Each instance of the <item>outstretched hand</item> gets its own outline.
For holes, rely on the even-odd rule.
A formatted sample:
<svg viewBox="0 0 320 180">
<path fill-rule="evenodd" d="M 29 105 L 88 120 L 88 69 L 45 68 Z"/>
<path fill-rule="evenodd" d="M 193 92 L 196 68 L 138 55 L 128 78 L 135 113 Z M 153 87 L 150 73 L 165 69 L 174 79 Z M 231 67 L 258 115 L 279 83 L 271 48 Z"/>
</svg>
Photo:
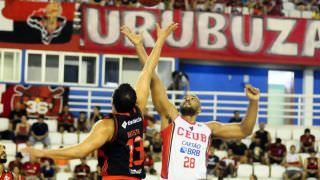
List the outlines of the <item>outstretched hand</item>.
<svg viewBox="0 0 320 180">
<path fill-rule="evenodd" d="M 157 29 L 157 33 L 158 39 L 166 39 L 171 33 L 177 29 L 179 24 L 177 23 L 171 22 L 173 23 L 169 24 L 166 28 L 161 28 L 159 24 L 156 25 Z"/>
<path fill-rule="evenodd" d="M 135 46 L 143 43 L 143 33 L 136 34 L 136 33 L 132 31 L 129 27 L 125 26 L 123 26 L 121 27 L 121 31 Z"/>
<path fill-rule="evenodd" d="M 250 99 L 248 100 L 258 101 L 260 97 L 260 91 L 259 89 L 252 86 L 248 84 L 245 86 L 245 88 L 246 96 Z"/>
</svg>

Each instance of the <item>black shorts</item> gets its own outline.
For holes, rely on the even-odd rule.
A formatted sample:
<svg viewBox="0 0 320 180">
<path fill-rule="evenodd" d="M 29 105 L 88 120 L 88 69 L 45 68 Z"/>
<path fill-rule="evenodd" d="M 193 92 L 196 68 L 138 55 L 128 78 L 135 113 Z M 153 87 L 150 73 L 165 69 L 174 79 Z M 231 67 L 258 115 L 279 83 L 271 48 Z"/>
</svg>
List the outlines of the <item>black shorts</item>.
<svg viewBox="0 0 320 180">
<path fill-rule="evenodd" d="M 312 177 L 317 178 L 318 177 L 318 173 L 317 172 L 315 173 L 307 173 L 307 177 Z"/>
<path fill-rule="evenodd" d="M 270 164 L 281 164 L 282 162 L 282 160 L 277 160 L 272 158 L 268 158 L 270 159 Z"/>
</svg>

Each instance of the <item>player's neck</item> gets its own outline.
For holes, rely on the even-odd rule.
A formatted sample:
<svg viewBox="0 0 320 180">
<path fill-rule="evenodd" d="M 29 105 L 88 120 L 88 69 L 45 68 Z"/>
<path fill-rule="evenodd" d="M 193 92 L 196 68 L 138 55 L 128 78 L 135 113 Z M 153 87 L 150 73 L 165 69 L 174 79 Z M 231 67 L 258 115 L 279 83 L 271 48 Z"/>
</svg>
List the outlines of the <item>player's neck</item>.
<svg viewBox="0 0 320 180">
<path fill-rule="evenodd" d="M 196 116 L 181 116 L 182 118 L 190 123 L 195 123 L 196 121 Z"/>
</svg>

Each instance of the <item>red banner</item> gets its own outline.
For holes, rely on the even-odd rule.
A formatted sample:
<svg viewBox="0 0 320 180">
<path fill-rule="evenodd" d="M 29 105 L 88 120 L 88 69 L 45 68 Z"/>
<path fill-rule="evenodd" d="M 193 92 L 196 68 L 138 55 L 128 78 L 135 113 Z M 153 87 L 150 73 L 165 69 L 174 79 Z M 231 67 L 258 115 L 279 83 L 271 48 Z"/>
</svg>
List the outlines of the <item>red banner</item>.
<svg viewBox="0 0 320 180">
<path fill-rule="evenodd" d="M 65 92 L 65 88 L 61 87 L 53 88 L 49 86 L 32 86 L 12 85 L 8 85 L 0 84 L 0 112 L 1 116 L 8 117 L 12 109 L 14 109 L 15 104 L 19 102 L 19 103 L 23 104 L 27 111 L 29 117 L 37 117 L 40 113 L 48 117 L 57 117 L 62 110 L 63 100 L 63 93 Z"/>
<path fill-rule="evenodd" d="M 234 16 L 221 14 L 203 12 L 179 11 L 166 11 L 139 9 L 124 9 L 94 6 L 84 6 L 82 19 L 83 37 L 84 42 L 83 49 L 108 53 L 123 54 L 135 54 L 135 50 L 130 43 L 120 32 L 120 27 L 124 24 L 138 32 L 144 31 L 144 44 L 149 51 L 153 46 L 156 40 L 155 25 L 157 22 L 164 26 L 173 21 L 178 22 L 181 26 L 174 34 L 169 36 L 163 49 L 162 56 L 170 56 L 182 58 L 224 61 L 239 61 L 265 63 L 281 63 L 311 65 L 320 65 L 320 21 L 313 20 L 273 17 Z"/>
</svg>

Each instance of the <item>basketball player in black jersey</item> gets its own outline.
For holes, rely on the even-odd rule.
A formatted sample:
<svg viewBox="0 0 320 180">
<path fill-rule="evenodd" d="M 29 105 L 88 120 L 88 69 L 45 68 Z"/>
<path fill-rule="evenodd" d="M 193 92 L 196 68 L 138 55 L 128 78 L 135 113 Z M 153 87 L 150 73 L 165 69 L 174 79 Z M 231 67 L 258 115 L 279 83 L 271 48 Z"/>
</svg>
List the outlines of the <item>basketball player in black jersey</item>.
<svg viewBox="0 0 320 180">
<path fill-rule="evenodd" d="M 142 115 L 140 110 L 145 108 L 149 94 L 149 88 L 152 74 L 158 63 L 162 47 L 166 39 L 179 25 L 175 23 L 171 23 L 167 28 L 162 29 L 157 25 L 158 38 L 154 48 L 148 58 L 148 60 L 141 73 L 136 84 L 136 91 L 129 84 L 122 84 L 114 91 L 113 98 L 113 103 L 112 116 L 99 121 L 95 125 L 92 129 L 89 135 L 82 143 L 57 150 L 40 150 L 32 148 L 25 148 L 24 152 L 39 158 L 44 157 L 49 157 L 55 159 L 74 159 L 83 158 L 92 152 L 100 148 L 104 155 L 104 163 L 102 169 L 102 173 L 103 179 L 114 180 L 126 179 L 127 180 L 135 180 L 145 178 L 144 166 L 143 164 L 144 160 L 143 129 Z"/>
</svg>

